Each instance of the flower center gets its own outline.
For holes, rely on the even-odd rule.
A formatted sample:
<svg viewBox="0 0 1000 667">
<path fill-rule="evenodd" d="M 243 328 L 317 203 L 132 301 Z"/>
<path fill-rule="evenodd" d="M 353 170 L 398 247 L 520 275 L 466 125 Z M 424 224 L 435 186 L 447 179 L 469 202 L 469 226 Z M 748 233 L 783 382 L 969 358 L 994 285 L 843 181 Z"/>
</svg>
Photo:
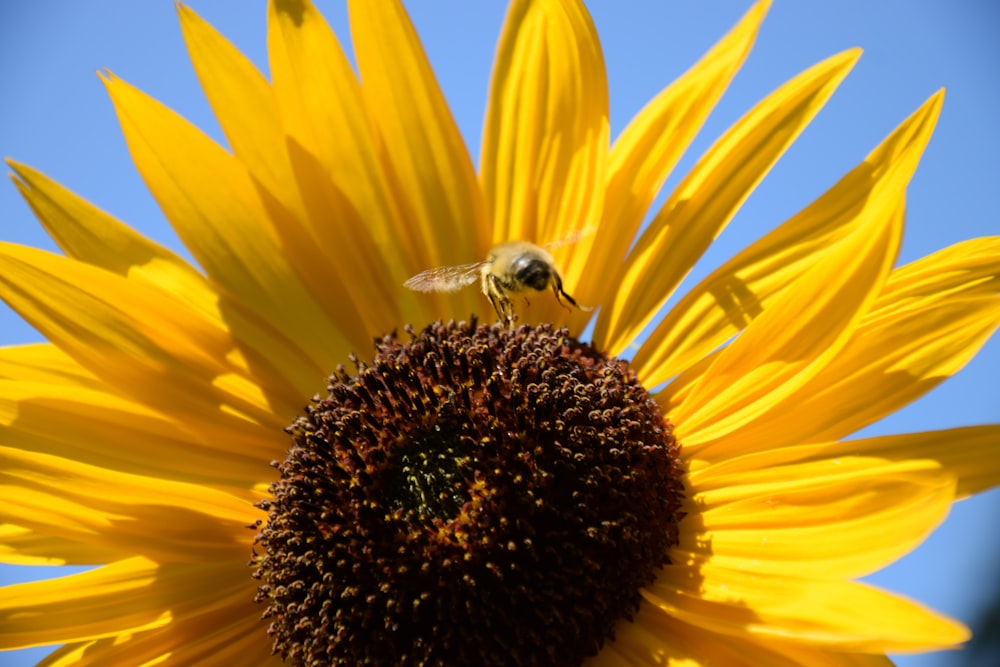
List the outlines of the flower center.
<svg viewBox="0 0 1000 667">
<path fill-rule="evenodd" d="M 350 375 L 342 368 L 330 379 L 327 398 L 317 399 L 288 430 L 295 441 L 263 506 L 270 514 L 257 539 L 264 553 L 255 557 L 260 602 L 266 603 L 275 652 L 295 665 L 572 665 L 597 652 L 620 619 L 630 618 L 639 605 L 639 588 L 651 582 L 675 543 L 683 490 L 672 428 L 624 361 L 613 359 L 549 326 L 508 329 L 473 324 L 433 324 L 403 344 L 390 335 L 378 342 L 371 366 L 354 360 L 358 371 Z"/>
</svg>

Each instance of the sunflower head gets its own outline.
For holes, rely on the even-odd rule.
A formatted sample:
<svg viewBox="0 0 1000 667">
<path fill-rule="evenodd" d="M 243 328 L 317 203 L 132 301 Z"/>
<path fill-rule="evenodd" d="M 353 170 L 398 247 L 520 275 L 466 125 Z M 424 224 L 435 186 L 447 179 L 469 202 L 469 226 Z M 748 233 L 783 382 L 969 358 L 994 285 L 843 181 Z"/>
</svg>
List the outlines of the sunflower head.
<svg viewBox="0 0 1000 667">
<path fill-rule="evenodd" d="M 1000 482 L 997 425 L 858 439 L 857 433 L 914 400 L 963 367 L 1000 324 L 1000 237 L 971 240 L 898 267 L 908 186 L 942 108 L 935 93 L 850 172 L 799 212 L 680 292 L 747 198 L 825 104 L 861 54 L 856 48 L 832 56 L 778 86 L 723 133 L 660 200 L 662 188 L 747 56 L 769 3 L 762 0 L 686 74 L 657 94 L 612 140 L 604 55 L 582 0 L 512 0 L 497 48 L 476 166 L 400 0 L 349 0 L 351 57 L 309 0 L 269 2 L 267 76 L 192 10 L 178 6 L 188 53 L 226 139 L 223 146 L 163 105 L 110 73 L 103 74 L 136 167 L 192 259 L 170 252 L 36 171 L 15 163 L 16 184 L 64 253 L 0 243 L 0 296 L 51 343 L 0 349 L 0 557 L 12 563 L 96 565 L 79 574 L 5 588 L 0 599 L 0 649 L 61 643 L 44 665 L 273 665 L 635 665 L 880 665 L 888 653 L 952 648 L 969 637 L 964 626 L 858 581 L 918 546 L 957 500 Z M 497 312 L 498 327 L 448 320 Z"/>
<path fill-rule="evenodd" d="M 639 588 L 652 582 L 676 541 L 682 490 L 677 448 L 670 425 L 624 361 L 611 359 L 552 326 L 505 328 L 452 322 L 433 324 L 403 343 L 388 335 L 377 343 L 373 361 L 331 376 L 328 390 L 289 429 L 295 441 L 265 504 L 270 516 L 257 541 L 264 551 L 257 564 L 276 652 L 298 664 L 563 665 L 596 653 L 618 620 L 638 610 Z"/>
</svg>

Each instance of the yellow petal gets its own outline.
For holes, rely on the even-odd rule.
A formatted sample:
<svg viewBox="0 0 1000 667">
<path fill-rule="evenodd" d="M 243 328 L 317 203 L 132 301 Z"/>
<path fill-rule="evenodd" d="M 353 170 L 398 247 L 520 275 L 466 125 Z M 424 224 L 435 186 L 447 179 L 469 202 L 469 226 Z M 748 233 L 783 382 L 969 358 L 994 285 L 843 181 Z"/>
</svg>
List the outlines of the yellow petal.
<svg viewBox="0 0 1000 667">
<path fill-rule="evenodd" d="M 993 236 L 967 240 L 945 248 L 893 271 L 883 289 L 871 318 L 882 318 L 896 316 L 905 310 L 926 308 L 930 302 L 942 300 L 953 300 L 959 297 L 971 297 L 1000 294 L 1000 237 Z"/>
<path fill-rule="evenodd" d="M 95 543 L 123 555 L 139 553 L 158 560 L 178 562 L 231 561 L 243 558 L 249 542 L 246 527 L 261 515 L 249 501 L 206 486 L 124 473 L 46 454 L 0 446 L 0 488 L 10 499 L 5 505 L 5 517 L 15 525 L 75 541 Z"/>
<path fill-rule="evenodd" d="M 142 557 L 124 560 L 80 575 L 13 587 L 19 604 L 16 623 L 4 622 L 0 642 L 17 647 L 70 641 L 43 664 L 121 665 L 158 664 L 167 656 L 178 658 L 177 664 L 212 664 L 218 656 L 227 656 L 236 664 L 275 664 L 266 658 L 270 648 L 266 634 L 245 631 L 258 621 L 259 611 L 251 602 L 252 585 L 233 563 L 158 565 Z M 154 610 L 165 610 L 153 621 L 142 623 Z M 6 599 L 0 605 L 0 615 L 7 616 Z M 80 663 L 68 661 L 72 655 L 83 659 Z"/>
<path fill-rule="evenodd" d="M 727 457 L 736 449 L 752 450 L 766 441 L 772 449 L 799 443 L 832 441 L 845 437 L 912 402 L 964 367 L 1000 325 L 1000 279 L 1000 255 L 996 239 L 978 239 L 949 248 L 894 271 L 869 313 L 865 316 L 850 341 L 831 362 L 798 391 L 773 404 L 765 415 L 727 436 Z M 701 458 L 717 457 L 703 448 L 698 454 Z"/>
<path fill-rule="evenodd" d="M 617 286 L 613 300 L 603 306 L 597 320 L 594 337 L 599 346 L 616 354 L 623 350 L 652 319 L 696 261 L 728 223 L 745 199 L 824 104 L 855 63 L 861 52 L 852 50 L 826 60 L 788 82 L 756 106 L 713 145 L 673 193 L 631 251 L 619 276 L 609 281 Z"/>
<path fill-rule="evenodd" d="M 263 666 L 284 664 L 278 656 L 271 655 L 271 644 L 265 633 L 246 631 L 259 623 L 260 608 L 250 602 L 245 591 L 232 591 L 224 602 L 218 601 L 213 605 L 199 609 L 191 609 L 187 614 L 173 617 L 168 625 L 150 631 L 129 633 L 116 637 L 66 645 L 49 655 L 40 667 L 126 667 L 161 664 L 166 660 L 175 665 L 214 665 L 223 664 Z"/>
<path fill-rule="evenodd" d="M 140 631 L 165 625 L 171 618 L 167 605 L 149 605 L 147 596 L 156 577 L 158 567 L 146 558 L 133 557 L 82 573 L 60 578 L 7 586 L 0 598 L 0 648 L 18 648 L 113 635 L 126 631 Z"/>
<path fill-rule="evenodd" d="M 715 271 L 692 290 L 662 319 L 634 357 L 633 365 L 648 386 L 658 384 L 688 368 L 741 330 L 783 291 L 794 284 L 828 247 L 856 229 L 865 220 L 864 211 L 880 201 L 873 193 L 902 189 L 909 180 L 920 158 L 942 101 L 940 92 L 905 121 L 854 169 L 805 209 Z"/>
<path fill-rule="evenodd" d="M 323 377 L 328 370 L 317 367 L 295 343 L 255 316 L 249 317 L 225 295 L 221 294 L 196 270 L 180 257 L 151 241 L 32 168 L 10 162 L 18 178 L 15 183 L 33 210 L 62 249 L 70 256 L 128 278 L 136 284 L 168 295 L 229 330 L 250 359 L 268 359 L 280 372 L 280 377 L 271 377 L 258 362 L 255 371 L 269 387 L 279 387 L 290 377 L 296 385 L 298 395 L 307 396 L 315 391 L 317 377 Z"/>
<path fill-rule="evenodd" d="M 64 384 L 21 380 L 13 381 L 0 380 L 0 445 L 47 453 L 114 470 L 215 486 L 248 490 L 268 474 L 262 461 L 229 440 L 205 439 L 199 432 L 171 422 L 144 406 L 101 390 Z"/>
<path fill-rule="evenodd" d="M 574 249 L 587 257 L 586 269 L 565 276 L 576 297 L 584 304 L 604 303 L 608 294 L 618 286 L 605 278 L 621 264 L 646 213 L 667 177 L 685 151 L 750 51 L 770 2 L 762 1 L 754 5 L 737 25 L 688 71 L 660 93 L 635 116 L 615 141 L 608 156 L 603 221 L 592 236 L 582 238 Z M 586 252 L 591 248 L 599 248 L 600 252 Z"/>
<path fill-rule="evenodd" d="M 489 227 L 486 210 L 470 158 L 414 30 L 402 5 L 396 0 L 380 1 L 352 0 L 348 3 L 356 57 L 368 112 L 375 122 L 382 141 L 381 156 L 400 214 L 392 229 L 409 226 L 415 230 L 411 238 L 417 249 L 414 254 L 427 262 L 425 268 L 466 263 L 484 258 L 489 246 Z M 471 290 L 464 290 L 448 296 L 453 308 L 465 308 L 454 315 L 463 316 L 482 307 L 481 298 Z"/>
<path fill-rule="evenodd" d="M 18 346 L 0 347 L 0 378 L 29 382 L 37 382 L 94 388 L 100 387 L 101 383 L 96 377 L 51 343 L 39 343 Z"/>
<path fill-rule="evenodd" d="M 847 436 L 916 400 L 965 366 L 1000 325 L 1000 297 L 981 297 L 926 304 L 922 309 L 905 311 L 899 316 L 875 319 L 862 324 L 855 336 L 834 360 L 797 392 L 772 406 L 766 415 L 727 437 L 727 446 L 738 447 L 734 439 L 752 448 L 766 441 L 771 448 L 801 443 L 832 441 Z M 711 458 L 712 454 L 702 450 L 698 456 Z"/>
<path fill-rule="evenodd" d="M 958 479 L 957 498 L 961 499 L 1000 485 L 1000 458 L 997 454 L 997 444 L 1000 440 L 1000 426 L 996 424 L 918 433 L 884 436 L 840 443 L 842 449 L 851 448 L 874 456 L 926 458 L 936 461 Z"/>
<path fill-rule="evenodd" d="M 232 151 L 270 194 L 295 213 L 301 213 L 301 201 L 298 196 L 298 188 L 287 157 L 284 130 L 272 91 L 265 77 L 234 46 L 186 5 L 176 5 L 184 38 L 195 72 Z"/>
<path fill-rule="evenodd" d="M 273 227 L 286 254 L 294 259 L 294 267 L 313 296 L 327 311 L 345 314 L 344 321 L 356 321 L 369 331 L 383 321 L 397 319 L 396 302 L 378 252 L 359 253 L 356 247 L 357 235 L 348 233 L 360 227 L 345 224 L 342 210 L 329 210 L 322 202 L 325 198 L 313 180 L 296 173 L 275 95 L 263 75 L 230 43 L 187 7 L 178 6 L 186 43 L 201 84 L 236 156 L 252 175 L 268 214 L 275 222 Z M 366 285 L 372 298 L 366 299 L 355 287 L 358 283 Z M 312 224 L 313 220 L 334 222 L 322 230 Z M 334 236 L 340 244 L 337 253 L 330 250 Z M 362 238 L 367 239 L 367 232 L 360 226 Z M 329 226 L 338 228 L 330 234 Z"/>
<path fill-rule="evenodd" d="M 722 634 L 682 622 L 643 600 L 634 619 L 618 623 L 615 628 L 615 640 L 604 647 L 599 655 L 585 662 L 586 667 L 609 667 L 621 665 L 632 667 L 703 667 L 707 665 L 717 665 L 729 667 L 787 667 L 892 667 L 892 662 L 883 655 L 844 653 L 783 641 L 752 636 Z"/>
<path fill-rule="evenodd" d="M 287 136 L 284 124 L 287 114 L 265 79 L 239 51 L 188 8 L 180 8 L 181 23 L 195 69 L 234 153 L 252 174 L 255 182 L 267 195 L 262 199 L 281 239 L 282 248 L 314 298 L 328 312 L 337 313 L 344 328 L 358 329 L 347 334 L 359 343 L 367 332 L 384 330 L 399 323 L 398 286 L 406 277 L 393 280 L 365 225 L 361 224 L 355 206 L 344 204 L 344 193 L 354 190 L 354 183 L 342 183 L 335 187 L 327 172 L 320 168 L 310 149 L 317 146 L 328 153 L 335 148 L 344 151 L 343 141 L 325 145 L 297 135 Z M 327 53 L 314 54 L 310 61 L 318 64 Z M 365 291 L 353 288 L 359 284 L 366 285 Z"/>
<path fill-rule="evenodd" d="M 583 4 L 572 0 L 543 0 L 538 2 L 518 1 L 510 5 L 496 55 L 483 138 L 481 164 L 483 189 L 493 218 L 493 243 L 519 239 L 542 242 L 557 241 L 571 231 L 596 226 L 599 221 L 603 202 L 604 166 L 609 134 L 607 85 L 603 57 L 592 21 Z"/>
<path fill-rule="evenodd" d="M 896 215 L 899 193 L 880 197 L 881 206 L 875 206 L 855 233 L 828 250 L 774 305 L 763 313 L 735 340 L 719 354 L 686 399 L 672 411 L 671 417 L 678 425 L 678 433 L 687 448 L 706 445 L 758 418 L 780 400 L 792 394 L 825 366 L 849 340 L 854 328 L 876 297 L 896 255 L 902 232 L 902 216 Z"/>
<path fill-rule="evenodd" d="M 964 626 L 913 603 L 863 584 L 849 582 L 800 579 L 786 575 L 765 575 L 721 568 L 703 567 L 695 591 L 684 568 L 668 567 L 644 595 L 647 600 L 672 616 L 688 623 L 723 634 L 758 637 L 823 646 L 839 651 L 888 652 L 926 651 L 953 647 L 969 638 L 969 631 Z"/>
<path fill-rule="evenodd" d="M 599 41 L 587 9 L 577 0 L 518 1 L 510 6 L 496 54 L 482 144 L 481 182 L 493 220 L 493 243 L 518 239 L 554 244 L 552 251 L 564 282 L 574 294 L 579 276 L 589 268 L 593 238 L 589 233 L 600 225 L 604 199 L 605 171 L 609 135 L 607 79 Z M 562 323 L 572 312 L 553 299 L 538 299 L 521 318 L 528 321 Z M 579 320 L 584 321 L 590 316 L 578 310 Z"/>
<path fill-rule="evenodd" d="M 429 319 L 428 309 L 443 316 L 440 299 L 414 298 L 412 293 L 400 295 L 404 280 L 433 264 L 425 247 L 426 239 L 414 225 L 398 223 L 405 215 L 395 201 L 380 159 L 380 135 L 369 114 L 358 80 L 333 31 L 310 3 L 300 0 L 276 0 L 269 3 L 268 49 L 274 91 L 288 136 L 289 153 L 313 221 L 313 234 L 327 255 L 336 258 L 335 267 L 348 289 L 357 288 L 359 295 L 378 302 L 380 292 L 387 289 L 400 313 L 395 323 L 371 322 L 369 331 L 386 331 L 398 325 L 398 321 L 419 322 Z"/>
<path fill-rule="evenodd" d="M 719 353 L 701 379 L 692 387 L 688 378 L 685 400 L 678 405 L 669 386 L 663 391 L 661 401 L 685 430 L 682 436 L 687 447 L 707 443 L 750 422 L 794 392 L 826 365 L 849 339 L 854 326 L 878 294 L 895 251 L 902 222 L 903 193 L 931 133 L 944 96 L 939 92 L 908 118 L 892 136 L 865 162 L 853 183 L 856 188 L 870 181 L 881 181 L 875 190 L 867 196 L 846 233 L 817 255 L 773 307 L 764 311 L 742 335 Z M 748 355 L 741 359 L 739 349 Z"/>
<path fill-rule="evenodd" d="M 313 155 L 333 181 L 345 186 L 343 195 L 365 212 L 364 220 L 369 220 L 380 243 L 393 239 L 396 233 L 407 234 L 406 230 L 393 231 L 391 201 L 384 189 L 382 170 L 379 164 L 376 130 L 368 117 L 359 82 L 334 33 L 312 3 L 305 0 L 273 0 L 269 3 L 268 26 L 268 52 L 274 92 L 284 127 L 290 139 Z"/>
<path fill-rule="evenodd" d="M 67 255 L 123 276 L 130 276 L 155 287 L 170 286 L 172 292 L 192 304 L 205 308 L 201 302 L 213 303 L 217 297 L 200 274 L 176 254 L 148 240 L 133 229 L 82 199 L 33 168 L 7 160 L 16 175 L 15 184 L 42 224 Z"/>
<path fill-rule="evenodd" d="M 724 665 L 728 667 L 757 667 L 764 664 L 770 667 L 798 667 L 796 663 L 786 660 L 757 643 L 723 635 L 681 622 L 669 616 L 655 606 L 643 601 L 636 616 L 628 622 L 623 621 L 616 624 L 614 641 L 605 645 L 600 654 L 584 663 L 585 667 L 610 667 L 620 665 L 631 667 L 701 667 L 705 665 Z"/>
<path fill-rule="evenodd" d="M 674 562 L 710 562 L 714 565 L 753 572 L 821 579 L 859 578 L 888 565 L 920 544 L 946 516 L 954 497 L 955 479 L 929 459 L 896 462 L 848 455 L 749 471 L 732 472 L 711 467 L 689 473 L 693 490 L 691 519 L 683 522 L 681 544 Z"/>
<path fill-rule="evenodd" d="M 356 346 L 369 345 L 370 333 L 344 329 L 349 323 L 334 323 L 333 316 L 320 308 L 300 280 L 282 247 L 260 198 L 260 194 L 243 165 L 179 116 L 120 80 L 109 76 L 104 79 L 115 106 L 135 164 L 173 227 L 212 280 L 266 322 L 279 322 L 289 338 L 296 341 L 320 368 L 333 368 L 349 354 L 346 334 L 357 336 Z"/>
<path fill-rule="evenodd" d="M 205 436 L 241 442 L 248 452 L 269 457 L 275 450 L 275 440 L 288 415 L 296 414 L 301 398 L 291 394 L 284 395 L 285 405 L 273 401 L 282 397 L 278 393 L 268 401 L 238 366 L 228 363 L 234 345 L 225 332 L 160 293 L 139 288 L 123 278 L 82 263 L 34 249 L 0 243 L 0 296 L 42 333 L 82 365 L 122 393 L 157 410 L 204 429 Z"/>
<path fill-rule="evenodd" d="M 30 529 L 4 522 L 0 527 L 0 562 L 13 565 L 37 566 L 48 565 L 86 565 L 113 560 L 117 556 L 114 550 L 91 542 L 80 542 L 53 535 L 37 532 Z"/>
</svg>

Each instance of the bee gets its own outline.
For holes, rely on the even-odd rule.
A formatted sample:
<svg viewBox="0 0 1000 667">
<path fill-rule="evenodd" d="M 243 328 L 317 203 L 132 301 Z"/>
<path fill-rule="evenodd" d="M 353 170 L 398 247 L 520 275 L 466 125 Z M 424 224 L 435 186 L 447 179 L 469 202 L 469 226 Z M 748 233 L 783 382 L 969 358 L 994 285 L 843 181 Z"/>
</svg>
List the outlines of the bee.
<svg viewBox="0 0 1000 667">
<path fill-rule="evenodd" d="M 585 311 L 591 309 L 580 306 L 575 299 L 566 292 L 551 253 L 545 248 L 526 241 L 512 241 L 496 245 L 483 261 L 462 265 L 441 267 L 424 271 L 407 280 L 403 285 L 415 291 L 428 292 L 434 291 L 453 292 L 473 283 L 478 277 L 483 292 L 490 301 L 501 322 L 508 327 L 513 327 L 515 316 L 508 294 L 522 293 L 532 290 L 540 292 L 550 287 L 558 302 L 565 307 L 564 300 L 574 307 Z M 564 244 L 557 242 L 547 247 Z"/>
</svg>

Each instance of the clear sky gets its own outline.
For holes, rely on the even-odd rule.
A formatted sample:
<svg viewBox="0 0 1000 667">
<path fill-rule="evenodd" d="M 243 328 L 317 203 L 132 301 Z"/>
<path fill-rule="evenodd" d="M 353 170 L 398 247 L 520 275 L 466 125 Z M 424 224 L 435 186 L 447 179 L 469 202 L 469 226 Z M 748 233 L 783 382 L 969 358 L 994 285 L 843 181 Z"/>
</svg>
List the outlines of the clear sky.
<svg viewBox="0 0 1000 667">
<path fill-rule="evenodd" d="M 906 235 L 900 261 L 907 262 L 962 239 L 1000 233 L 996 200 L 1000 187 L 1000 38 L 1000 5 L 992 0 L 841 0 L 837 2 L 776 0 L 748 62 L 667 185 L 668 190 L 725 128 L 780 83 L 823 58 L 857 45 L 866 53 L 831 101 L 766 179 L 692 276 L 692 281 L 807 204 L 862 159 L 892 129 L 940 87 L 948 89 L 943 114 L 910 189 Z M 110 103 L 94 71 L 104 67 L 155 96 L 221 141 L 221 135 L 189 65 L 171 0 L 89 0 L 85 2 L 0 2 L 0 153 L 38 168 L 153 238 L 181 249 L 131 164 Z M 749 0 L 595 0 L 589 4 L 602 41 L 609 74 L 613 136 L 661 88 L 679 75 L 733 25 L 749 5 Z M 971 623 L 1000 580 L 995 562 L 1000 551 L 1000 494 L 995 491 L 957 505 L 944 525 L 917 551 L 869 580 Z M 478 155 L 479 137 L 493 52 L 505 6 L 501 1 L 411 0 L 407 5 L 473 155 Z M 993 422 L 1000 420 L 1000 398 L 995 378 L 1000 367 L 1000 339 L 995 336 L 969 367 L 927 397 L 867 430 L 868 435 Z M 265 0 L 191 0 L 191 5 L 265 70 Z M 0 185 L 0 239 L 55 249 L 11 184 Z M 0 345 L 41 340 L 38 333 L 0 304 Z M 347 45 L 350 38 L 341 1 L 319 0 L 318 5 Z M 926 667 L 954 664 L 954 654 L 897 658 L 898 665 Z M 20 581 L 56 572 L 0 567 L 0 582 Z M 4 655 L 0 661 L 10 667 L 32 664 L 45 653 L 44 649 Z"/>
</svg>

